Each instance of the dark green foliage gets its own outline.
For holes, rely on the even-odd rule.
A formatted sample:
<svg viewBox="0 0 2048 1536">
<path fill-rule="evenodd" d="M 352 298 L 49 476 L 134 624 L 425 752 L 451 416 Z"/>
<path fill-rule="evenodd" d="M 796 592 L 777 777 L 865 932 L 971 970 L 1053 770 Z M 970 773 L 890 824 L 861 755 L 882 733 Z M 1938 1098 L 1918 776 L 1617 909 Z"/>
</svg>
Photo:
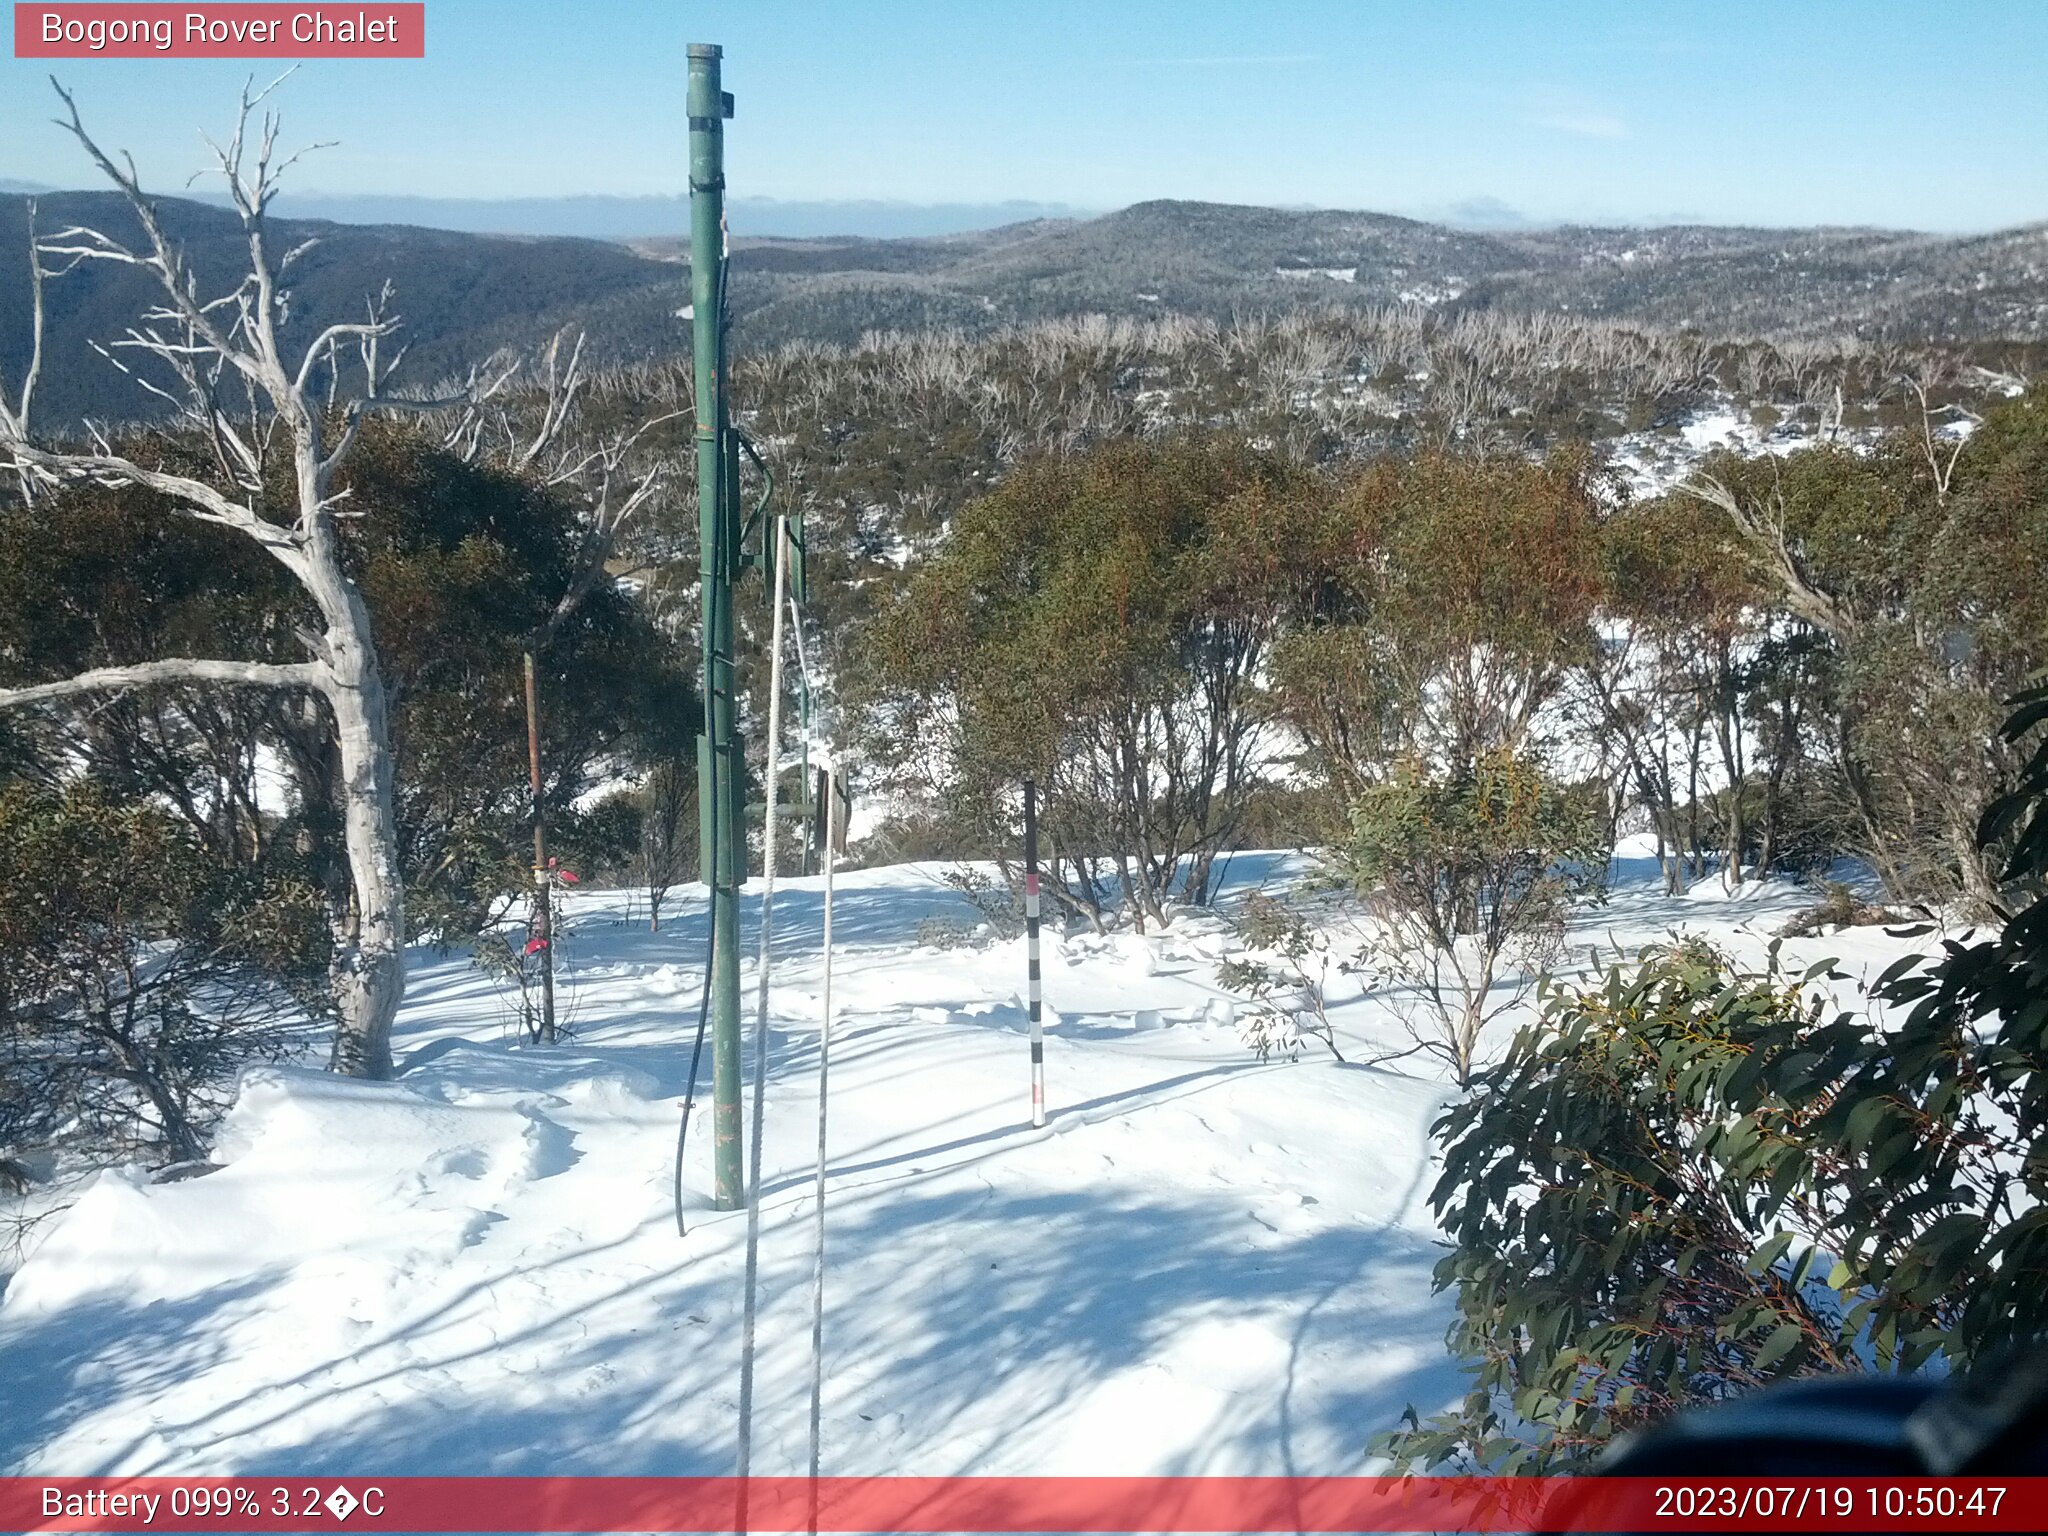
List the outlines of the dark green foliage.
<svg viewBox="0 0 2048 1536">
<path fill-rule="evenodd" d="M 1362 968 L 1417 1000 L 1420 1016 L 1409 1019 L 1421 1047 L 1443 1057 L 1461 1086 L 1469 1080 L 1479 1039 L 1492 1018 L 1514 1005 L 1560 950 L 1571 909 L 1603 893 L 1607 859 L 1598 797 L 1560 784 L 1535 757 L 1496 747 L 1435 773 L 1411 762 L 1387 782 L 1367 789 L 1352 806 L 1350 837 L 1336 856 L 1338 870 L 1364 902 L 1373 927 L 1359 960 Z"/>
<path fill-rule="evenodd" d="M 1494 918 L 1514 926 L 1597 892 L 1604 864 L 1595 814 L 1585 795 L 1561 786 L 1537 760 L 1494 748 L 1444 774 L 1431 775 L 1410 765 L 1354 802 L 1351 839 L 1344 849 L 1342 868 L 1361 891 L 1399 891 L 1410 904 L 1441 909 L 1437 931 L 1446 939 Z"/>
<path fill-rule="evenodd" d="M 474 932 L 493 903 L 525 883 L 528 799 L 521 649 L 573 578 L 584 544 L 570 505 L 514 476 L 462 463 L 406 429 L 367 426 L 336 486 L 347 495 L 345 564 L 365 594 L 392 702 L 401 861 L 415 931 L 458 937 Z M 0 666 L 7 681 L 40 682 L 90 668 L 185 654 L 289 662 L 304 654 L 295 630 L 308 620 L 299 591 L 250 541 L 175 517 L 142 491 L 78 487 L 28 507 L 0 509 Z M 43 712 L 38 750 L 23 771 L 57 776 L 73 754 L 96 781 L 125 796 L 160 797 L 224 863 L 259 861 L 277 844 L 293 849 L 337 905 L 347 897 L 336 818 L 332 734 L 319 707 L 306 698 L 250 689 L 153 689 Z M 697 722 L 689 669 L 620 588 L 602 582 L 540 656 L 544 789 L 551 811 L 562 812 L 609 757 L 686 743 Z M 182 464 L 192 446 L 152 435 L 127 445 L 147 459 Z M 259 783 L 259 749 L 274 765 L 282 785 Z M 17 718 L 10 727 L 37 739 L 37 729 Z"/>
<path fill-rule="evenodd" d="M 1289 531 L 1317 492 L 1312 480 L 1270 457 L 1215 439 L 1156 446 L 1120 441 L 1078 458 L 1043 460 L 1019 470 L 962 513 L 949 538 L 875 629 L 865 652 L 876 672 L 870 705 L 884 725 L 880 747 L 893 762 L 912 766 L 934 752 L 944 756 L 956 822 L 984 834 L 987 848 L 1009 850 L 1006 799 L 1019 779 L 1035 775 L 1044 794 L 1042 820 L 1058 900 L 1099 920 L 1111 880 L 1139 921 L 1162 921 L 1169 897 L 1205 901 L 1216 854 L 1233 844 L 1253 783 L 1250 768 L 1260 729 L 1258 671 L 1295 583 Z"/>
<path fill-rule="evenodd" d="M 1513 1472 L 1567 1467 L 1619 1432 L 1691 1401 L 1724 1395 L 1801 1369 L 1853 1367 L 1858 1318 L 1825 1287 L 1829 1259 L 1815 1246 L 1843 1159 L 1812 1144 L 1844 1069 L 1869 1049 L 1869 1033 L 1853 1015 L 1823 1016 L 1783 973 L 1743 974 L 1710 948 L 1691 944 L 1646 952 L 1634 968 L 1614 967 L 1596 987 L 1550 991 L 1542 1015 L 1436 1128 L 1445 1145 L 1444 1173 L 1432 1196 L 1455 1247 L 1437 1269 L 1438 1286 L 1456 1288 L 1460 1316 L 1450 1342 L 1474 1367 L 1474 1388 L 1459 1411 L 1389 1437 L 1385 1449 L 1403 1464 L 1460 1463 Z"/>
<path fill-rule="evenodd" d="M 1475 1386 L 1460 1409 L 1382 1439 L 1399 1465 L 1461 1464 L 1520 1471 L 1573 1465 L 1619 1432 L 1687 1404 L 1807 1371 L 1966 1366 L 2048 1327 L 2048 901 L 2037 895 L 1994 939 L 1949 943 L 1932 964 L 1908 957 L 1878 981 L 1885 1022 L 1823 1006 L 1809 987 L 1827 962 L 1795 980 L 1776 969 L 1748 973 L 1699 943 L 1650 950 L 1587 989 L 1555 988 L 1503 1061 L 1439 1122 L 1446 1169 L 1432 1197 L 1455 1244 L 1436 1275 L 1459 1299 L 1451 1346 L 1472 1364 Z M 2015 788 L 1995 801 L 1978 831 L 1985 846 L 2010 837 L 2017 849 L 2005 874 L 2014 887 L 2038 892 L 2048 869 L 2048 738 L 2036 738 Z M 2001 734 L 2016 747 L 2048 720 L 2048 689 L 2025 694 Z"/>
<path fill-rule="evenodd" d="M 180 820 L 150 804 L 120 803 L 89 782 L 55 793 L 18 780 L 0 790 L 0 879 L 10 895 L 0 907 L 0 1145 L 19 1151 L 61 1144 L 93 1154 L 139 1150 L 169 1161 L 201 1156 L 208 1127 L 238 1066 L 282 1054 L 301 1000 L 316 998 L 327 960 L 327 929 L 318 890 L 285 858 L 238 868 L 223 867 Z"/>
<path fill-rule="evenodd" d="M 551 819 L 548 831 L 549 853 L 584 884 L 640 883 L 637 866 L 645 816 L 641 794 L 635 790 L 616 790 L 580 810 L 572 808 Z"/>
<path fill-rule="evenodd" d="M 1863 1135 L 1876 1156 L 1894 1158 L 1894 1176 L 1947 1180 L 1956 1214 L 1939 1251 L 1900 1258 L 1887 1282 L 1922 1300 L 1959 1292 L 1963 1298 L 1954 1326 L 1968 1340 L 1988 1346 L 2031 1337 L 2048 1325 L 2048 1046 L 2048 731 L 2048 686 L 2022 693 L 2000 732 L 2004 744 L 2025 752 L 2014 786 L 1989 805 L 1978 830 L 1982 847 L 2012 847 L 2002 878 L 2023 903 L 1994 938 L 1944 942 L 1941 957 L 1929 966 L 1895 966 L 1876 991 L 1890 1008 L 1908 1010 L 1889 1054 L 1866 1066 L 1851 1085 L 1861 1101 L 1876 1104 Z M 1992 1135 L 2007 1153 L 1992 1166 L 1977 1166 L 1973 1137 Z M 1968 1223 L 1961 1213 L 1985 1213 Z"/>
</svg>

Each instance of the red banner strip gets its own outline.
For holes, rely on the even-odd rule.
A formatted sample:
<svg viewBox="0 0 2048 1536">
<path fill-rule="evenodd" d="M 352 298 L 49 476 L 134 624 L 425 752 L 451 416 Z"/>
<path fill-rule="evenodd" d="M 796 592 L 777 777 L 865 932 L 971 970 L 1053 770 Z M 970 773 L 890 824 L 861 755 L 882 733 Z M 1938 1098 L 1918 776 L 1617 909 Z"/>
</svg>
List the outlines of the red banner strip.
<svg viewBox="0 0 2048 1536">
<path fill-rule="evenodd" d="M 362 3 L 204 3 L 188 5 L 153 3 L 16 3 L 14 7 L 14 51 L 17 58 L 309 58 L 336 57 L 423 58 L 425 53 L 425 3 Z"/>
<path fill-rule="evenodd" d="M 1788 1478 L 1773 1479 L 1233 1478 L 915 1477 L 733 1478 L 250 1478 L 0 1478 L 0 1529 L 12 1531 L 209 1532 L 801 1532 L 808 1526 L 814 1496 L 820 1532 L 1156 1533 L 1437 1531 L 1478 1533 L 1668 1531 L 2036 1532 L 2048 1529 L 2048 1478 L 1970 1479 Z"/>
</svg>

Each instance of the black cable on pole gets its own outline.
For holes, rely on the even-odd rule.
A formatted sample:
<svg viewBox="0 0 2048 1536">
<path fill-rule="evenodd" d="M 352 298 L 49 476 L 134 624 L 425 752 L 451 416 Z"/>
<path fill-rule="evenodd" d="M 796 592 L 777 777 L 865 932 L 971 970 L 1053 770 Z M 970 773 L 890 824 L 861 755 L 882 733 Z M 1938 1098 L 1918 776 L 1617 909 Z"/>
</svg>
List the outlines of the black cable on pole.
<svg viewBox="0 0 2048 1536">
<path fill-rule="evenodd" d="M 703 983 L 700 998 L 699 1019 L 678 1132 L 674 1170 L 674 1211 L 678 1236 L 687 1236 L 683 1212 L 683 1169 L 686 1140 L 708 1027 L 717 934 L 717 901 L 715 895 L 715 857 L 700 848 L 700 872 L 707 890 L 707 929 Z M 717 752 L 707 751 L 709 788 L 713 807 L 717 804 Z M 707 724 L 711 703 L 709 694 L 712 672 L 710 649 L 706 644 L 705 663 Z"/>
<path fill-rule="evenodd" d="M 707 888 L 707 930 L 703 985 L 700 1000 L 699 1018 L 678 1133 L 673 1174 L 673 1206 L 678 1236 L 687 1236 L 683 1212 L 683 1168 L 687 1134 L 708 1026 L 717 931 L 717 917 L 715 852 L 700 849 L 700 874 Z M 714 674 L 710 632 L 706 632 L 703 645 L 704 693 L 703 700 L 707 729 L 713 704 Z M 717 282 L 717 311 L 722 353 L 726 322 L 726 263 L 721 260 Z M 718 765 L 716 751 L 707 751 L 709 799 L 715 808 Z M 720 379 L 724 379 L 724 358 L 720 357 Z"/>
<path fill-rule="evenodd" d="M 700 1002 L 699 1018 L 684 1102 L 679 1124 L 674 1169 L 674 1212 L 678 1236 L 687 1236 L 683 1212 L 683 1169 L 685 1146 L 708 1025 L 711 990 L 712 963 L 716 940 L 716 901 L 711 901 L 706 904 L 708 917 L 704 981 Z"/>
</svg>

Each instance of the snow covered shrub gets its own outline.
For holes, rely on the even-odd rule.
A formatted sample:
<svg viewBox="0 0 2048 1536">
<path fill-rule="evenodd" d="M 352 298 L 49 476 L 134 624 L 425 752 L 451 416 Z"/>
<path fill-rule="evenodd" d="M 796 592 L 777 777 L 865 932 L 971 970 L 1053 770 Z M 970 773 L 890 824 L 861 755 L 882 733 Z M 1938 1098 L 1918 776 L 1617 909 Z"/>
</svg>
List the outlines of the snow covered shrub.
<svg viewBox="0 0 2048 1536">
<path fill-rule="evenodd" d="M 929 916 L 920 920 L 914 933 L 914 942 L 918 947 L 939 950 L 959 950 L 979 947 L 986 938 L 981 926 L 958 918 Z"/>
<path fill-rule="evenodd" d="M 1025 933 L 1026 921 L 1020 874 L 1017 884 L 991 879 L 983 870 L 971 865 L 957 865 L 942 872 L 944 882 L 958 892 L 982 920 L 970 930 L 978 935 L 984 932 L 990 941 L 1019 938 Z"/>
<path fill-rule="evenodd" d="M 1276 1053 L 1297 1061 L 1307 1040 L 1320 1041 L 1339 1062 L 1344 1059 L 1336 1045 L 1328 1008 L 1328 986 L 1333 966 L 1340 975 L 1351 967 L 1333 956 L 1329 938 L 1294 908 L 1263 892 L 1254 892 L 1246 901 L 1236 928 L 1249 953 L 1244 957 L 1225 960 L 1218 967 L 1219 985 L 1249 1000 L 1251 1007 L 1240 1018 L 1241 1037 L 1262 1063 Z"/>
<path fill-rule="evenodd" d="M 1597 796 L 1560 785 L 1533 756 L 1496 748 L 1448 772 L 1430 772 L 1411 763 L 1389 781 L 1366 790 L 1353 804 L 1350 842 L 1339 853 L 1338 866 L 1365 901 L 1373 924 L 1360 964 L 1390 989 L 1397 1007 L 1406 1006 L 1418 1047 L 1444 1058 L 1461 1086 L 1470 1080 L 1477 1043 L 1489 1022 L 1521 1000 L 1560 951 L 1571 908 L 1604 894 L 1603 814 Z"/>
<path fill-rule="evenodd" d="M 1588 989 L 1550 988 L 1542 1017 L 1437 1125 L 1446 1161 L 1432 1200 L 1455 1246 L 1437 1269 L 1437 1285 L 1458 1292 L 1451 1346 L 1471 1364 L 1474 1387 L 1458 1410 L 1381 1438 L 1380 1448 L 1402 1467 L 1454 1464 L 1524 1472 L 1580 1462 L 1615 1434 L 1687 1404 L 1807 1371 L 1908 1370 L 1936 1361 L 1958 1369 L 2041 1336 L 2048 1317 L 2048 894 L 2048 734 L 2036 740 L 2015 790 L 1993 801 L 1976 831 L 1979 847 L 2013 846 L 2002 882 L 2034 898 L 1992 939 L 1947 943 L 1939 960 L 1902 959 L 1875 986 L 1885 1019 L 1823 1007 L 1802 984 L 1777 967 L 1747 972 L 1700 943 L 1650 950 Z M 2010 748 L 2048 721 L 2048 688 L 2033 689 L 2000 733 Z"/>
<path fill-rule="evenodd" d="M 1819 900 L 1788 918 L 1777 931 L 1783 937 L 1805 936 L 1831 929 L 1882 924 L 1904 924 L 1913 920 L 1909 915 L 1867 902 L 1848 884 L 1839 880 L 1824 880 L 1819 885 Z"/>
<path fill-rule="evenodd" d="M 0 881 L 10 894 L 0 918 L 0 1147 L 65 1150 L 89 1157 L 137 1154 L 180 1162 L 203 1156 L 206 1133 L 240 1065 L 281 1055 L 300 999 L 319 995 L 329 945 L 320 897 L 310 883 L 282 870 L 265 877 L 213 861 L 180 821 L 147 803 L 118 804 L 89 783 L 54 792 L 17 781 L 0 790 Z"/>
</svg>

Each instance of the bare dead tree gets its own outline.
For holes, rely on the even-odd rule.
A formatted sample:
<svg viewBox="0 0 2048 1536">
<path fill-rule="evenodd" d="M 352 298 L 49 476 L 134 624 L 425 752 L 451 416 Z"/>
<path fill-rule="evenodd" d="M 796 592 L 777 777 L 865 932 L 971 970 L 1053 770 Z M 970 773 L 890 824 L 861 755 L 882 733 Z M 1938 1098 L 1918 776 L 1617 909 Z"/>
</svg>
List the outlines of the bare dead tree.
<svg viewBox="0 0 2048 1536">
<path fill-rule="evenodd" d="M 10 404 L 4 379 L 0 379 L 0 443 L 26 439 L 34 390 L 39 375 L 45 322 L 43 283 L 45 275 L 37 240 L 37 202 L 31 197 L 26 206 L 31 304 L 31 339 L 29 359 L 17 399 Z M 34 501 L 36 476 L 17 467 L 18 486 L 25 500 Z"/>
<path fill-rule="evenodd" d="M 1900 371 L 1898 386 L 1913 399 L 1918 409 L 1922 452 L 1933 478 L 1938 504 L 1946 506 L 1955 470 L 1970 432 L 1983 418 L 1959 404 L 1934 405 L 1932 392 L 1955 381 L 1961 372 L 1952 358 L 1929 358 Z M 1958 425 L 1964 428 L 1944 441 L 1942 435 L 1945 428 Z"/>
<path fill-rule="evenodd" d="M 288 665 L 193 657 L 92 670 L 58 682 L 0 690 L 0 710 L 140 687 L 208 683 L 294 691 L 323 700 L 331 717 L 339 769 L 336 788 L 350 880 L 348 909 L 337 913 L 331 981 L 337 1018 L 332 1070 L 373 1079 L 390 1076 L 390 1029 L 404 989 L 405 896 L 398 861 L 387 694 L 364 597 L 344 570 L 337 522 L 347 495 L 332 486 L 367 409 L 444 410 L 450 402 L 394 399 L 383 393 L 393 367 L 379 359 L 378 345 L 400 328 L 388 311 L 389 287 L 360 322 L 330 324 L 291 360 L 279 341 L 291 301 L 286 279 L 313 240 L 276 254 L 268 214 L 281 177 L 300 155 L 277 158 L 278 115 L 268 109 L 252 146 L 252 117 L 276 86 L 242 89 L 234 133 L 226 147 L 211 143 L 247 244 L 247 270 L 232 289 L 209 298 L 139 184 L 131 157 L 118 164 L 88 135 L 71 94 L 52 80 L 66 115 L 58 120 L 127 199 L 141 226 L 142 243 L 132 247 L 95 228 L 74 225 L 32 243 L 37 300 L 43 283 L 94 260 L 137 269 L 155 279 L 156 299 L 102 354 L 171 408 L 174 421 L 211 446 L 219 474 L 203 479 L 138 462 L 94 428 L 88 446 L 40 446 L 31 431 L 27 408 L 40 359 L 41 324 L 18 405 L 0 414 L 0 461 L 33 493 L 69 482 L 141 488 L 161 497 L 166 514 L 222 527 L 254 542 L 284 568 L 314 607 L 318 625 L 299 631 L 308 659 Z M 351 351 L 361 359 L 361 390 L 341 409 L 342 427 L 330 446 L 326 416 Z M 290 504 L 273 507 L 265 488 L 288 466 Z"/>
</svg>

